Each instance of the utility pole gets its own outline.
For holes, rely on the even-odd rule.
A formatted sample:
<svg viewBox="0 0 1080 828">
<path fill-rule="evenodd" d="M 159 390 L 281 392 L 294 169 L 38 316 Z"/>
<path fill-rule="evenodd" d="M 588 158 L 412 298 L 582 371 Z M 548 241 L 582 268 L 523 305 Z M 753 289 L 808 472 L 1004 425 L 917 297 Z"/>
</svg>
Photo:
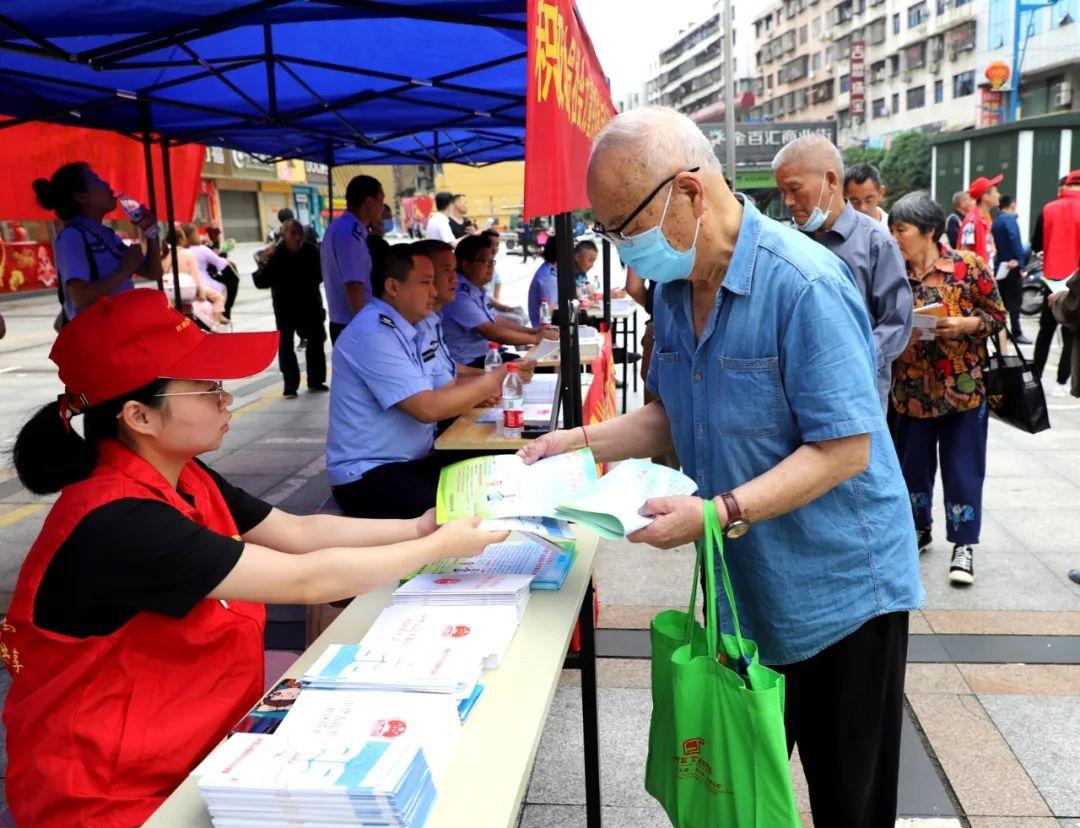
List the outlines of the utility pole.
<svg viewBox="0 0 1080 828">
<path fill-rule="evenodd" d="M 1023 58 L 1020 48 L 1021 19 L 1023 12 L 1034 12 L 1051 7 L 1056 4 L 1058 0 L 1041 0 L 1041 2 L 1025 2 L 1021 0 L 1016 0 L 1014 12 L 1014 19 L 1012 49 L 1012 88 L 1010 92 L 1009 111 L 1009 122 L 1015 122 L 1018 117 L 1020 101 L 1021 79 L 1021 65 Z M 1024 41 L 1024 52 L 1026 53 L 1027 36 L 1025 32 Z"/>
<path fill-rule="evenodd" d="M 732 0 L 724 0 L 724 72 L 725 94 L 725 137 L 726 157 L 725 168 L 733 189 L 737 186 L 736 177 L 735 154 L 735 109 L 733 48 L 734 44 L 733 23 L 733 5 Z"/>
</svg>

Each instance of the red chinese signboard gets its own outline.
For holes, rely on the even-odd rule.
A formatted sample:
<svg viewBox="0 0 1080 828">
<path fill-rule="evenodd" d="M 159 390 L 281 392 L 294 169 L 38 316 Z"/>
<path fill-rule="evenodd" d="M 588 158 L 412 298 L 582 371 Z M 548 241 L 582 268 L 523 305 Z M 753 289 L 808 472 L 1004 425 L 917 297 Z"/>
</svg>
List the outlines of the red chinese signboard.
<svg viewBox="0 0 1080 828">
<path fill-rule="evenodd" d="M 29 242 L 0 242 L 0 294 L 41 290 L 55 287 L 57 278 L 51 245 L 47 243 Z"/>
<path fill-rule="evenodd" d="M 866 81 L 865 56 L 865 41 L 859 40 L 853 40 L 850 44 L 849 56 L 850 60 L 850 105 L 849 110 L 851 116 L 865 116 L 865 85 Z"/>
<path fill-rule="evenodd" d="M 572 0 L 528 0 L 528 70 L 526 116 L 525 188 L 524 213 L 528 217 L 561 213 L 588 206 L 585 182 L 585 173 L 593 137 L 615 113 L 608 86 L 588 36 L 578 17 Z"/>
<path fill-rule="evenodd" d="M 979 90 L 980 96 L 977 117 L 977 128 L 994 126 L 1003 123 L 1002 113 L 1004 102 L 1004 93 L 980 86 Z"/>
</svg>

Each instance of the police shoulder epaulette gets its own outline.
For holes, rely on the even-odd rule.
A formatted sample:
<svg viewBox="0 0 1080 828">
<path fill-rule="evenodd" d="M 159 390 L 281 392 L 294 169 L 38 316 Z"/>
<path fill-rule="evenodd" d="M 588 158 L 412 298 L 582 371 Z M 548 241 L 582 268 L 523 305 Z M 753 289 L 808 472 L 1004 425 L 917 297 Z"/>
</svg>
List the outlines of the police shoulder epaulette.
<svg viewBox="0 0 1080 828">
<path fill-rule="evenodd" d="M 353 238 L 359 241 L 366 241 L 365 237 L 363 233 L 359 224 L 353 226 L 352 234 Z"/>
<path fill-rule="evenodd" d="M 431 361 L 435 358 L 437 350 L 437 346 L 434 345 L 422 353 L 422 360 L 425 362 Z"/>
<path fill-rule="evenodd" d="M 397 328 L 396 324 L 392 318 L 384 314 L 379 314 L 379 320 L 381 324 L 393 329 Z"/>
</svg>

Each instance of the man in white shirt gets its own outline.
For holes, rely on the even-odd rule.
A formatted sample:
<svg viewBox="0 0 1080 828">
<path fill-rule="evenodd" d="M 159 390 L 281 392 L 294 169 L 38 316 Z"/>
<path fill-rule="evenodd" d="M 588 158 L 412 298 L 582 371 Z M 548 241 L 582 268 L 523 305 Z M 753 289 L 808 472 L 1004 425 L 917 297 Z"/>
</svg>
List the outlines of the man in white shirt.
<svg viewBox="0 0 1080 828">
<path fill-rule="evenodd" d="M 467 214 L 467 203 L 463 195 L 443 191 L 437 193 L 435 197 L 436 210 L 429 218 L 426 230 L 426 238 L 442 241 L 455 247 L 461 239 L 476 232 L 475 226 L 465 226 L 465 218 Z M 455 225 L 459 228 L 460 232 L 454 232 Z"/>
<path fill-rule="evenodd" d="M 888 213 L 879 206 L 884 197 L 887 188 L 882 182 L 878 169 L 872 164 L 865 163 L 852 166 L 847 171 L 844 182 L 844 195 L 856 211 L 863 213 L 881 224 L 888 230 Z"/>
<path fill-rule="evenodd" d="M 332 344 L 355 315 L 371 298 L 371 258 L 367 242 L 369 225 L 382 223 L 385 196 L 382 186 L 378 180 L 371 176 L 361 175 L 353 178 L 346 188 L 346 211 L 330 224 L 324 236 L 321 248 L 321 263 L 329 314 L 329 331 Z"/>
</svg>

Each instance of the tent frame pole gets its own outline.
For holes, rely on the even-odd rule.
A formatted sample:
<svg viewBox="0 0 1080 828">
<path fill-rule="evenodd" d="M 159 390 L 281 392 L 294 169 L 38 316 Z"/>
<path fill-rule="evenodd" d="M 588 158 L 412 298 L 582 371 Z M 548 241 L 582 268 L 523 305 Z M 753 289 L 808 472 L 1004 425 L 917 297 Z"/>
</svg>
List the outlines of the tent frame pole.
<svg viewBox="0 0 1080 828">
<path fill-rule="evenodd" d="M 329 202 L 327 227 L 334 220 L 334 186 L 333 173 L 334 151 L 332 143 L 328 141 L 326 144 L 326 163 L 328 171 L 328 196 Z"/>
<path fill-rule="evenodd" d="M 169 240 L 172 262 L 175 307 L 178 312 L 183 313 L 178 256 L 178 245 L 176 231 L 176 223 L 172 184 L 171 165 L 169 150 L 169 138 L 162 137 L 160 142 L 161 150 Z"/>
<path fill-rule="evenodd" d="M 580 351 L 577 337 L 576 310 L 577 305 L 574 273 L 572 216 L 568 211 L 554 216 L 557 253 L 557 271 L 560 345 L 561 384 L 563 420 L 563 428 L 570 429 L 582 426 L 582 408 L 580 374 Z"/>
<path fill-rule="evenodd" d="M 147 183 L 148 207 L 157 217 L 156 183 L 154 173 L 152 153 L 153 139 L 150 127 L 150 117 L 148 105 L 143 104 L 141 110 L 143 125 L 143 132 L 141 138 L 141 142 L 143 146 L 145 172 Z M 156 280 L 159 291 L 164 292 L 163 273 L 159 272 Z"/>
<path fill-rule="evenodd" d="M 608 331 L 612 332 L 611 317 L 611 247 L 610 242 L 606 239 L 602 239 L 602 261 L 603 295 L 603 319 Z"/>
</svg>

